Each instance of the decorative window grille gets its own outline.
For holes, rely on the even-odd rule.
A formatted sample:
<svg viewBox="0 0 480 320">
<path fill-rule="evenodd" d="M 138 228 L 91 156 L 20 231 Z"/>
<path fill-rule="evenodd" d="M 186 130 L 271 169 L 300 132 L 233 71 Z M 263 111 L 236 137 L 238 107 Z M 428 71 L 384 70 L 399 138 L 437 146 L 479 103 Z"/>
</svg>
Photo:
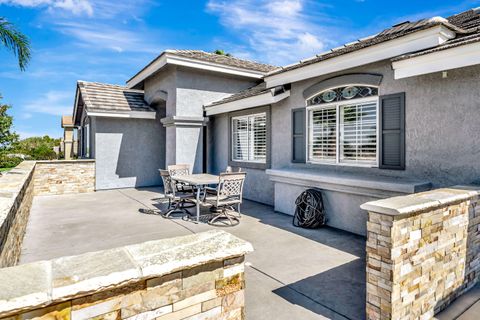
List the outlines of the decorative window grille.
<svg viewBox="0 0 480 320">
<path fill-rule="evenodd" d="M 352 99 L 363 98 L 374 96 L 378 96 L 378 88 L 373 87 L 359 86 L 345 86 L 347 87 L 342 87 L 326 90 L 322 92 L 307 100 L 307 105 L 316 105 L 329 103 L 341 101 L 347 101 Z"/>
<path fill-rule="evenodd" d="M 308 112 L 308 161 L 313 162 L 339 164 L 377 165 L 378 152 L 377 141 L 377 121 L 378 98 L 371 96 L 379 94 L 377 88 L 347 86 L 325 91 L 308 100 L 306 105 L 311 105 Z"/>
<path fill-rule="evenodd" d="M 232 118 L 232 161 L 238 161 L 265 163 L 266 161 L 267 136 L 266 119 L 266 113 L 253 114 L 255 115 L 241 116 Z"/>
</svg>

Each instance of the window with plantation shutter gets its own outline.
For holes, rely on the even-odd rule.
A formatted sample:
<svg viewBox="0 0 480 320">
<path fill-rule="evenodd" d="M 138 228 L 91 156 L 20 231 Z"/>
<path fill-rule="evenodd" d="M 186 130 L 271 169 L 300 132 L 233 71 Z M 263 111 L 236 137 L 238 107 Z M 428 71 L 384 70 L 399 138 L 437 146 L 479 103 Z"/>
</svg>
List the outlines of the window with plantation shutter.
<svg viewBox="0 0 480 320">
<path fill-rule="evenodd" d="M 337 135 L 336 131 L 337 125 L 337 112 L 336 107 L 330 107 L 311 111 L 310 122 L 310 130 L 309 159 L 315 161 L 336 161 L 336 147 Z"/>
<path fill-rule="evenodd" d="M 329 89 L 316 95 L 312 98 L 307 100 L 308 120 L 308 161 L 312 163 L 343 164 L 373 166 L 378 165 L 378 107 L 377 88 L 348 86 L 334 89 Z"/>
<path fill-rule="evenodd" d="M 261 113 L 252 115 L 233 117 L 232 120 L 232 161 L 250 162 L 265 163 L 267 154 L 267 132 L 266 113 Z"/>
</svg>

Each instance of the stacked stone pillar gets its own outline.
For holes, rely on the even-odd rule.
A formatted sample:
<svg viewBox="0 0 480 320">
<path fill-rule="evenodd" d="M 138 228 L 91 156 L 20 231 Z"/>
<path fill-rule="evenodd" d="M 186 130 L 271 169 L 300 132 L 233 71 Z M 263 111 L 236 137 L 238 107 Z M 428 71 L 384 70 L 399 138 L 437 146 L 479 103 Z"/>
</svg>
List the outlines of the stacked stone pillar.
<svg viewBox="0 0 480 320">
<path fill-rule="evenodd" d="M 479 279 L 480 259 L 480 241 L 479 226 L 480 222 L 479 193 L 475 188 L 462 186 L 446 189 L 441 189 L 366 203 L 361 208 L 368 211 L 367 234 L 367 295 L 366 307 L 367 319 L 430 319 L 460 295 L 475 285 Z"/>
</svg>

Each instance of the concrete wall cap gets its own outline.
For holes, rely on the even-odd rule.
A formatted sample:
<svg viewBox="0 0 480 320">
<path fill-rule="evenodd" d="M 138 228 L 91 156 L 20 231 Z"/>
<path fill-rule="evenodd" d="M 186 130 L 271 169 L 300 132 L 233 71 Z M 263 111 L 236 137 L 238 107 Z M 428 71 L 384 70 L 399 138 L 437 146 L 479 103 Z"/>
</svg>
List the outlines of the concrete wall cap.
<svg viewBox="0 0 480 320">
<path fill-rule="evenodd" d="M 76 256 L 63 257 L 48 261 L 43 261 L 0 269 L 0 318 L 34 308 L 48 305 L 146 279 L 166 275 L 181 270 L 189 269 L 196 266 L 243 255 L 254 250 L 251 244 L 219 229 L 206 232 L 180 237 L 159 240 L 107 250 L 87 253 Z"/>
<path fill-rule="evenodd" d="M 309 169 L 286 168 L 282 169 L 270 169 L 265 172 L 270 176 L 271 180 L 275 181 L 276 177 L 318 182 L 319 183 L 325 183 L 342 185 L 377 190 L 384 190 L 401 193 L 412 193 L 420 191 L 429 190 L 431 187 L 431 183 L 424 181 L 415 181 L 410 179 L 360 174 L 356 173 L 338 172 L 329 170 Z"/>
<path fill-rule="evenodd" d="M 426 210 L 467 200 L 480 194 L 480 186 L 456 186 L 451 188 L 444 188 L 403 196 L 394 197 L 365 203 L 360 207 L 363 209 L 372 212 L 395 216 L 410 215 L 417 212 L 420 213 Z"/>
</svg>

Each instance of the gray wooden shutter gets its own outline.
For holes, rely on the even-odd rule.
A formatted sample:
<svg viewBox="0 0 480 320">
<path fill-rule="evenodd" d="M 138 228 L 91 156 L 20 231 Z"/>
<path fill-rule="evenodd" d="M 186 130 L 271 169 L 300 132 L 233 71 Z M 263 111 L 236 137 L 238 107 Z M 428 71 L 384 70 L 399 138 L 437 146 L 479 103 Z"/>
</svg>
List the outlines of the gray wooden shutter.
<svg viewBox="0 0 480 320">
<path fill-rule="evenodd" d="M 305 163 L 306 161 L 306 109 L 304 108 L 292 109 L 292 162 L 297 163 Z"/>
<path fill-rule="evenodd" d="M 380 148 L 379 152 L 380 156 L 379 167 L 382 169 L 386 169 L 405 170 L 405 93 L 398 93 L 396 94 L 385 95 L 380 97 L 380 112 L 379 116 L 380 130 L 379 144 Z"/>
</svg>

